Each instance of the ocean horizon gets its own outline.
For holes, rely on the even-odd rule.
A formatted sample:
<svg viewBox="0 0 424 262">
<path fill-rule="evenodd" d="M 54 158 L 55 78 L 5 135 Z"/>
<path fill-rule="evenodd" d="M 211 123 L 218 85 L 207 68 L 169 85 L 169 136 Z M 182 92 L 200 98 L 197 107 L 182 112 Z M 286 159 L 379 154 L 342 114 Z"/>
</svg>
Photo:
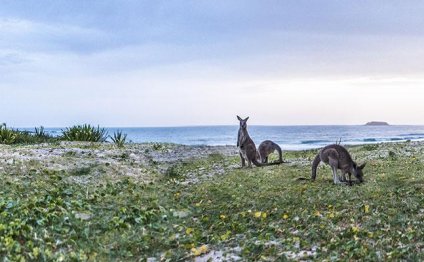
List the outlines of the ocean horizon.
<svg viewBox="0 0 424 262">
<path fill-rule="evenodd" d="M 328 144 L 335 143 L 341 140 L 341 144 L 346 145 L 372 144 L 386 142 L 417 141 L 424 140 L 424 125 L 400 125 L 378 126 L 352 125 L 300 125 L 280 126 L 252 125 L 248 127 L 249 133 L 257 146 L 264 140 L 271 140 L 280 145 L 283 149 L 290 150 L 300 150 L 318 148 L 322 147 Z M 190 126 L 168 127 L 105 127 L 110 136 L 119 129 L 126 134 L 128 141 L 136 143 L 158 142 L 165 143 L 173 143 L 187 145 L 208 145 L 212 146 L 223 145 L 236 145 L 238 128 L 238 125 L 212 125 L 210 126 Z M 59 136 L 65 128 L 57 127 L 49 127 L 44 130 L 54 136 Z M 19 128 L 22 130 L 33 131 L 33 128 Z"/>
</svg>

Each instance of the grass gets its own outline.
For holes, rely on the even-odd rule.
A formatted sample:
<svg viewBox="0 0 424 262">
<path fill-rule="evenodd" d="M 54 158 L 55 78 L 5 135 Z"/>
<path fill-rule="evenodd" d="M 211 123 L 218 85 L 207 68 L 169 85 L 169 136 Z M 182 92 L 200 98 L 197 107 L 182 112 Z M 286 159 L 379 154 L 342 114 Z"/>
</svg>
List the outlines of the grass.
<svg viewBox="0 0 424 262">
<path fill-rule="evenodd" d="M 261 168 L 241 169 L 238 157 L 227 157 L 217 154 L 204 158 L 178 162 L 171 165 L 163 174 L 157 173 L 155 181 L 148 183 L 127 177 L 114 178 L 104 177 L 103 182 L 84 184 L 72 183 L 66 178 L 70 175 L 84 176 L 96 167 L 76 169 L 78 174 L 48 170 L 41 167 L 35 172 L 10 175 L 0 171 L 0 256 L 13 260 L 74 260 L 78 261 L 111 260 L 139 261 L 151 257 L 171 261 L 186 260 L 219 251 L 241 257 L 245 261 L 261 260 L 268 261 L 291 259 L 344 260 L 423 260 L 424 239 L 423 208 L 424 199 L 423 144 L 416 146 L 405 144 L 378 145 L 374 148 L 363 146 L 349 148 L 355 159 L 368 159 L 365 175 L 366 183 L 350 187 L 332 185 L 330 168 L 323 166 L 319 167 L 317 181 L 313 182 L 295 180 L 301 176 L 310 176 L 310 162 L 316 151 L 287 152 L 284 156 L 292 164 Z M 397 154 L 394 159 L 389 152 Z"/>
</svg>

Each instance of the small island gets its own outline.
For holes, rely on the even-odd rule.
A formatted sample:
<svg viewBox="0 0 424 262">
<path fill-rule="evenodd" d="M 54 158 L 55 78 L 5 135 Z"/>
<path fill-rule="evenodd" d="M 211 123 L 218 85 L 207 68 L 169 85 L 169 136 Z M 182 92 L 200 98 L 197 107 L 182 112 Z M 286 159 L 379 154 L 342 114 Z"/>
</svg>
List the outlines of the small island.
<svg viewBox="0 0 424 262">
<path fill-rule="evenodd" d="M 390 125 L 386 122 L 378 121 L 370 121 L 372 122 L 368 122 L 364 125 L 369 126 L 388 126 Z"/>
</svg>

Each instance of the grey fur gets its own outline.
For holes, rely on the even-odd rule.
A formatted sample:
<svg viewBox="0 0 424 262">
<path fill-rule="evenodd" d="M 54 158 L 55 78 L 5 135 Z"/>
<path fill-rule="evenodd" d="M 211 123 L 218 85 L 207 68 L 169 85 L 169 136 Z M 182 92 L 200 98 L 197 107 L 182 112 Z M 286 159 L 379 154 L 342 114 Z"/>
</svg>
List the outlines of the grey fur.
<svg viewBox="0 0 424 262">
<path fill-rule="evenodd" d="M 247 130 L 247 121 L 250 117 L 243 119 L 237 115 L 237 118 L 240 122 L 240 127 L 238 131 L 237 147 L 239 148 L 239 152 L 241 160 L 242 167 L 245 167 L 247 162 L 248 167 L 251 167 L 252 162 L 256 167 L 264 166 L 281 164 L 278 162 L 268 163 L 266 164 L 258 162 L 259 155 L 254 142 L 250 137 Z"/>
<path fill-rule="evenodd" d="M 342 146 L 337 144 L 333 144 L 322 148 L 315 158 L 312 165 L 312 169 L 311 180 L 315 180 L 317 173 L 317 167 L 321 161 L 331 166 L 333 175 L 333 181 L 335 184 L 339 184 L 347 182 L 352 185 L 351 177 L 352 173 L 359 181 L 359 182 L 363 182 L 363 174 L 362 170 L 365 166 L 365 163 L 359 166 L 353 161 L 348 151 Z M 337 170 L 341 170 L 341 176 L 338 177 Z M 349 176 L 349 181 L 346 180 L 346 174 L 350 175 Z"/>
<path fill-rule="evenodd" d="M 260 157 L 262 163 L 268 163 L 268 156 L 275 151 L 277 151 L 279 155 L 279 162 L 283 163 L 282 155 L 282 151 L 279 145 L 270 140 L 265 140 L 259 145 L 258 149 Z"/>
</svg>

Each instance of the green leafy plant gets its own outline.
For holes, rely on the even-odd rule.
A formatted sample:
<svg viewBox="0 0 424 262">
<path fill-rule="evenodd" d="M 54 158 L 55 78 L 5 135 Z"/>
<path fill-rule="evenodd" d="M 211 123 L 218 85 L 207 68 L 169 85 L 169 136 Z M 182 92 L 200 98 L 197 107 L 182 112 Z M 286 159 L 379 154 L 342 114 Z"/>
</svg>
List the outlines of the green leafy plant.
<svg viewBox="0 0 424 262">
<path fill-rule="evenodd" d="M 35 127 L 35 132 L 34 130 L 33 137 L 35 138 L 36 142 L 46 142 L 58 140 L 46 132 L 43 126 L 39 126 L 41 127 Z"/>
<path fill-rule="evenodd" d="M 0 144 L 31 144 L 56 141 L 57 139 L 51 136 L 45 132 L 43 127 L 35 128 L 35 132 L 25 131 L 21 131 L 17 129 L 9 128 L 3 123 L 0 127 Z"/>
<path fill-rule="evenodd" d="M 164 145 L 160 143 L 153 143 L 152 148 L 157 151 L 163 150 L 164 149 Z"/>
<path fill-rule="evenodd" d="M 16 131 L 7 127 L 5 123 L 4 123 L 0 125 L 0 144 L 14 144 L 18 135 Z"/>
<path fill-rule="evenodd" d="M 108 136 L 107 132 L 105 128 L 100 128 L 99 126 L 95 127 L 88 124 L 83 124 L 85 125 L 78 125 L 67 128 L 64 130 L 62 130 L 63 139 L 69 141 L 77 141 L 98 142 L 105 142 Z"/>
<path fill-rule="evenodd" d="M 40 142 L 31 132 L 27 131 L 21 131 L 17 129 L 12 131 L 16 134 L 16 140 L 15 138 L 14 144 L 31 144 Z"/>
<path fill-rule="evenodd" d="M 113 136 L 110 137 L 112 141 L 115 145 L 119 147 L 123 147 L 126 142 L 127 134 L 124 134 L 121 130 L 117 130 L 119 131 L 114 132 Z"/>
<path fill-rule="evenodd" d="M 40 138 L 49 136 L 45 131 L 43 126 L 39 126 L 41 127 L 35 127 L 35 131 L 34 133 L 36 137 L 40 137 Z"/>
</svg>

